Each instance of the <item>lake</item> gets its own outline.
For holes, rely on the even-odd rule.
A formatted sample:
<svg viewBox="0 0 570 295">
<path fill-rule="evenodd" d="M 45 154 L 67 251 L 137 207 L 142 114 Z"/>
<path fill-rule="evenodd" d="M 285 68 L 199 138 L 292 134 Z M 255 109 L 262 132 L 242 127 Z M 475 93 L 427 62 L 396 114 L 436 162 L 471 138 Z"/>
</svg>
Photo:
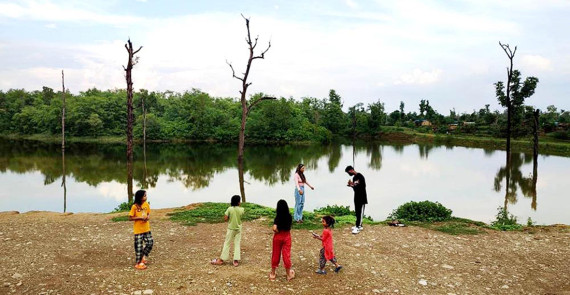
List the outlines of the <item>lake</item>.
<svg viewBox="0 0 570 295">
<path fill-rule="evenodd" d="M 364 212 L 376 220 L 383 220 L 398 206 L 409 201 L 436 201 L 453 210 L 454 216 L 487 222 L 494 220 L 499 206 L 507 206 L 509 212 L 517 216 L 520 223 L 526 224 L 528 217 L 538 224 L 570 223 L 570 208 L 568 172 L 570 157 L 539 155 L 535 174 L 532 155 L 513 153 L 510 169 L 507 169 L 505 151 L 449 146 L 378 143 L 356 143 L 358 144 L 246 146 L 244 166 L 246 201 L 273 207 L 282 198 L 294 207 L 294 186 L 292 178 L 297 164 L 305 163 L 307 180 L 316 190 L 307 192 L 305 210 L 311 210 L 328 205 L 350 205 L 353 210 L 353 191 L 345 185 L 349 177 L 343 170 L 349 164 L 366 177 L 369 204 Z M 66 145 L 64 167 L 60 145 L 28 141 L 14 141 L 2 139 L 0 145 L 0 211 L 16 210 L 22 212 L 35 210 L 63 212 L 109 212 L 128 199 L 128 178 L 126 158 L 126 146 L 109 144 L 70 144 Z M 135 146 L 133 169 L 133 191 L 146 186 L 151 208 L 176 207 L 198 202 L 229 202 L 231 196 L 239 193 L 237 159 L 237 145 L 197 143 L 150 143 L 145 147 Z M 61 183 L 65 173 L 65 187 Z"/>
</svg>

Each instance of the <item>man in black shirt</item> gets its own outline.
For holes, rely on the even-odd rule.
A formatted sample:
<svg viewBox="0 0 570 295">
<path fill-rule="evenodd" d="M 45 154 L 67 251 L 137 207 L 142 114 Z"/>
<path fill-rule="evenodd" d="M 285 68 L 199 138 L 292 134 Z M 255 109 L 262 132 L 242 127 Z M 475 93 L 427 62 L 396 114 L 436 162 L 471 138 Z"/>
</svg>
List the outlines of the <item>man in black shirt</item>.
<svg viewBox="0 0 570 295">
<path fill-rule="evenodd" d="M 356 221 L 356 225 L 352 229 L 352 234 L 358 234 L 362 229 L 362 220 L 364 216 L 364 210 L 367 203 L 366 183 L 363 175 L 355 171 L 352 166 L 347 166 L 345 170 L 350 176 L 353 176 L 353 179 L 348 181 L 348 186 L 352 187 L 354 191 L 354 198 Z"/>
</svg>

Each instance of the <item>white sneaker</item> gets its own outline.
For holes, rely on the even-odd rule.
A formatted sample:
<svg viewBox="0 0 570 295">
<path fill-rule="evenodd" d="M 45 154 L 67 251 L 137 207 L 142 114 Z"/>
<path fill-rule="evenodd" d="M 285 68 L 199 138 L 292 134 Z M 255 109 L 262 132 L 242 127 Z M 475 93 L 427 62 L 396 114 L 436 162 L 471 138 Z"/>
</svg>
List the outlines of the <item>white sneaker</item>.
<svg viewBox="0 0 570 295">
<path fill-rule="evenodd" d="M 357 234 L 361 231 L 356 227 L 354 227 L 352 230 L 352 234 Z"/>
<path fill-rule="evenodd" d="M 358 227 L 357 227 L 359 231 L 362 231 L 364 229 L 362 228 L 364 227 L 360 226 Z"/>
</svg>

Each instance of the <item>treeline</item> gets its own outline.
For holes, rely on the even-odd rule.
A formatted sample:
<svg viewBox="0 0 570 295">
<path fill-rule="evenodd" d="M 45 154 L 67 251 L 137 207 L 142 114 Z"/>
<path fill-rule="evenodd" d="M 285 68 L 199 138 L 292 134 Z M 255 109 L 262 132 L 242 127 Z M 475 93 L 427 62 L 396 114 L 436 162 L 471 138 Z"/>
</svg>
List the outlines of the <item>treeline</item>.
<svg viewBox="0 0 570 295">
<path fill-rule="evenodd" d="M 406 112 L 406 107 L 402 101 L 399 109 L 388 113 L 380 100 L 366 105 L 359 103 L 348 108 L 348 112 L 344 112 L 342 98 L 335 90 L 330 90 L 328 97 L 322 99 L 306 97 L 299 100 L 284 98 L 263 102 L 253 109 L 248 120 L 246 132 L 247 139 L 251 141 L 329 141 L 336 136 L 376 137 L 383 130 L 383 126 L 391 126 L 415 128 L 423 132 L 448 133 L 462 133 L 500 137 L 506 136 L 506 113 L 490 110 L 489 105 L 471 113 L 456 114 L 452 109 L 448 115 L 440 114 L 429 105 L 429 100 L 420 100 L 418 112 L 413 111 Z M 207 93 L 195 89 L 182 93 L 168 91 L 162 92 L 137 91 L 134 95 L 136 121 L 134 131 L 136 138 L 143 138 L 143 101 L 146 115 L 146 132 L 148 140 L 170 140 L 174 139 L 197 140 L 236 141 L 240 129 L 241 107 L 238 99 L 212 97 Z M 66 108 L 66 135 L 82 137 L 124 136 L 126 127 L 126 89 L 104 91 L 93 88 L 75 95 L 65 92 Z M 12 89 L 0 92 L 0 132 L 4 134 L 30 135 L 35 134 L 61 134 L 62 93 L 44 86 L 41 91 L 26 91 L 22 89 Z M 567 126 L 570 121 L 570 112 L 563 110 L 559 111 L 552 105 L 540 114 L 540 125 L 543 132 L 555 132 L 556 138 L 569 139 Z M 533 107 L 523 106 L 513 112 L 513 136 L 520 137 L 530 134 Z M 253 99 L 264 94 L 254 94 Z"/>
</svg>

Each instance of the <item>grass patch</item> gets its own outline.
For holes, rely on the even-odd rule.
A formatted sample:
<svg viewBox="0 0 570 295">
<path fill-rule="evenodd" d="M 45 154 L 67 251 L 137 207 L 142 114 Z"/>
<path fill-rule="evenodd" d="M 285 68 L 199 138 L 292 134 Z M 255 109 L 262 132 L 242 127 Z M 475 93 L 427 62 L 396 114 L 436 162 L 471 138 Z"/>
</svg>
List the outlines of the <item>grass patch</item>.
<svg viewBox="0 0 570 295">
<path fill-rule="evenodd" d="M 127 216 L 116 216 L 118 217 L 113 217 L 111 220 L 114 222 L 118 222 L 129 221 L 129 217 Z"/>
<path fill-rule="evenodd" d="M 169 213 L 170 219 L 174 221 L 181 222 L 186 225 L 196 225 L 199 223 L 224 223 L 223 216 L 225 211 L 229 205 L 228 203 L 216 203 L 209 202 L 205 203 L 201 203 L 189 210 L 182 210 L 175 212 Z M 335 215 L 336 222 L 335 226 L 340 227 L 354 224 L 356 220 L 354 215 L 340 215 L 333 214 L 341 212 L 346 214 L 345 208 L 341 208 L 338 206 L 327 206 L 327 207 L 315 209 L 314 212 L 303 211 L 303 223 L 293 223 L 292 229 L 322 229 L 321 220 L 322 216 L 329 215 Z M 249 221 L 261 218 L 266 218 L 268 226 L 271 225 L 275 216 L 275 209 L 252 203 L 242 203 L 241 206 L 245 208 L 244 216 L 242 217 L 242 221 Z M 363 220 L 363 224 L 378 224 L 378 222 L 374 222 L 371 218 L 367 217 Z M 293 214 L 293 208 L 290 208 L 291 214 Z M 348 214 L 353 214 L 349 209 Z"/>
<path fill-rule="evenodd" d="M 475 221 L 468 219 L 455 217 L 451 217 L 449 220 L 440 222 L 431 222 L 411 221 L 399 220 L 410 226 L 417 226 L 432 230 L 439 231 L 447 234 L 454 235 L 471 235 L 484 234 L 486 229 L 491 228 L 483 222 Z"/>
</svg>

